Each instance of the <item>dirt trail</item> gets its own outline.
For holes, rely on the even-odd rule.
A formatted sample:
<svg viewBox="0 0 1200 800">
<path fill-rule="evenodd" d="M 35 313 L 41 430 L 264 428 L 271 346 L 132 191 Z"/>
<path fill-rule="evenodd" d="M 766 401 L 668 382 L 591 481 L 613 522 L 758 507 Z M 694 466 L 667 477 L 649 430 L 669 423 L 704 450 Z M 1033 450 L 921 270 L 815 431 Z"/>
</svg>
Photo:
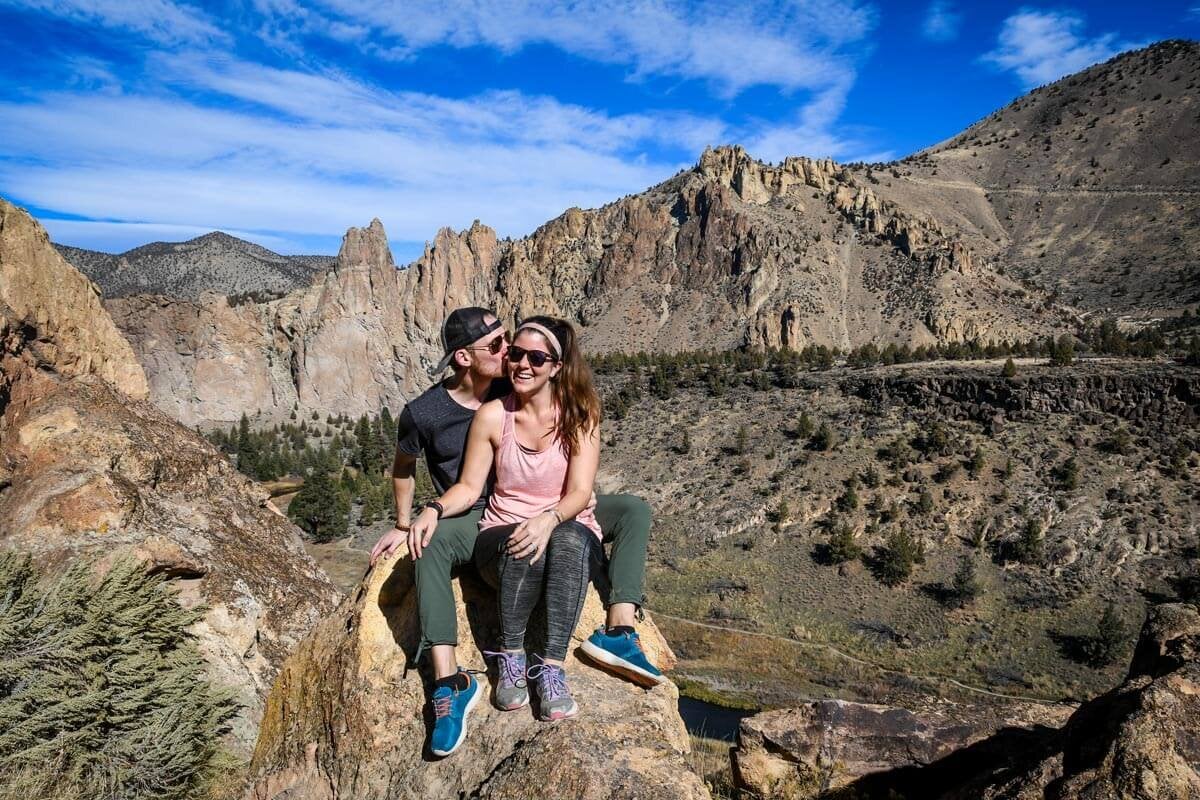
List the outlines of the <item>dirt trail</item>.
<svg viewBox="0 0 1200 800">
<path fill-rule="evenodd" d="M 872 668 L 884 673 L 948 684 L 969 692 L 1009 700 L 1053 706 L 1072 705 L 1059 701 L 1031 696 L 1010 695 L 963 683 L 947 676 L 935 674 L 918 674 L 892 668 L 855 656 L 827 643 L 804 642 L 784 636 L 745 630 L 732 627 L 699 622 L 671 615 L 646 607 L 654 617 L 667 619 L 684 624 L 730 633 L 763 638 L 784 642 L 801 648 L 825 650 L 853 663 Z"/>
<path fill-rule="evenodd" d="M 1020 186 L 990 186 L 977 184 L 969 181 L 955 181 L 909 176 L 905 179 L 913 183 L 944 188 L 963 189 L 978 192 L 1029 195 L 1063 196 L 1067 197 L 1083 195 L 1116 196 L 1200 196 L 1200 188 L 1139 186 L 1098 188 L 1084 187 L 1045 187 L 1032 185 Z"/>
</svg>

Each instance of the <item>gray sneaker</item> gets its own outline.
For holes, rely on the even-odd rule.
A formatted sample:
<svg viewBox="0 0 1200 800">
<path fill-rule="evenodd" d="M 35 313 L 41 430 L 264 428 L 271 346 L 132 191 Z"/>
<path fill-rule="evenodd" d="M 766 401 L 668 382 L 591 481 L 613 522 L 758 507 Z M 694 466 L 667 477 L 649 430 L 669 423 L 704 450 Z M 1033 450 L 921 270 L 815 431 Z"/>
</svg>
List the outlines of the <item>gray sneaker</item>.
<svg viewBox="0 0 1200 800">
<path fill-rule="evenodd" d="M 566 683 L 565 671 L 562 667 L 542 662 L 535 664 L 528 669 L 528 676 L 535 680 L 539 698 L 540 718 L 545 721 L 556 721 L 575 716 L 578 712 L 578 707 L 571 695 Z"/>
<path fill-rule="evenodd" d="M 506 711 L 514 710 L 527 706 L 530 700 L 527 688 L 526 669 L 526 657 L 524 652 L 499 652 L 485 651 L 484 655 L 495 657 L 497 666 L 498 678 L 494 693 L 494 701 L 497 707 Z"/>
</svg>

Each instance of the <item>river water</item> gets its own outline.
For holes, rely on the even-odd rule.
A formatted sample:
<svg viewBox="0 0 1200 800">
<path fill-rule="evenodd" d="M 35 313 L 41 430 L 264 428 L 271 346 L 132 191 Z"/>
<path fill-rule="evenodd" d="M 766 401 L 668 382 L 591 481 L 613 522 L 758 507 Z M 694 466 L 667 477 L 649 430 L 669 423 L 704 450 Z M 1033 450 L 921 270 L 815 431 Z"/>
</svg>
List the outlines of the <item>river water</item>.
<svg viewBox="0 0 1200 800">
<path fill-rule="evenodd" d="M 737 730 L 741 720 L 757 712 L 732 709 L 681 696 L 679 700 L 679 712 L 689 733 L 709 738 L 732 742 L 736 739 Z"/>
</svg>

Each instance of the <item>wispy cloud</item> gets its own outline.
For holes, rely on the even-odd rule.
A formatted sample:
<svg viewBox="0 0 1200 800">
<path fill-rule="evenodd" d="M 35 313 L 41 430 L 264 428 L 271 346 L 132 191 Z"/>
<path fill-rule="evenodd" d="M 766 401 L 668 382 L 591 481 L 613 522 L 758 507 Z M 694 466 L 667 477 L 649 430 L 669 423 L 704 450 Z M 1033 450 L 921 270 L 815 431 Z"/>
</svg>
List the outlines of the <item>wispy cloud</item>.
<svg viewBox="0 0 1200 800">
<path fill-rule="evenodd" d="M 948 42 L 957 38 L 963 15 L 955 12 L 952 5 L 946 0 L 934 0 L 927 9 L 922 25 L 922 34 L 926 39 L 937 42 Z"/>
<path fill-rule="evenodd" d="M 170 44 L 227 41 L 229 37 L 200 10 L 181 3 L 175 3 L 168 0 L 0 0 L 0 5 L 40 12 L 45 14 L 85 25 L 123 31 L 139 35 L 159 44 Z"/>
<path fill-rule="evenodd" d="M 1091 38 L 1084 36 L 1085 23 L 1083 17 L 1071 11 L 1046 11 L 1023 9 L 1005 20 L 999 33 L 996 48 L 982 57 L 984 61 L 1005 70 L 1013 71 L 1027 89 L 1052 82 L 1064 76 L 1105 60 L 1121 52 L 1139 46 L 1135 43 L 1120 41 L 1116 33 L 1107 33 Z"/>
<path fill-rule="evenodd" d="M 460 47 L 483 45 L 510 54 L 532 44 L 548 44 L 589 60 L 631 67 L 631 77 L 669 76 L 710 81 L 728 96 L 757 84 L 791 89 L 808 89 L 826 86 L 853 72 L 853 63 L 839 49 L 864 37 L 875 23 L 872 7 L 854 0 L 746 0 L 734 3 L 711 0 L 687 4 L 673 0 L 647 0 L 556 2 L 481 2 L 477 0 L 412 0 L 401 5 L 385 0 L 329 0 L 302 8 L 292 0 L 261 0 L 261 7 L 272 16 L 264 30 L 274 42 L 302 35 L 357 39 L 380 56 L 404 59 L 433 44 Z"/>
<path fill-rule="evenodd" d="M 837 123 L 856 78 L 855 62 L 843 49 L 870 31 L 874 15 L 856 0 L 708 3 L 690 10 L 672 0 L 632 0 L 616 7 L 588 0 L 571 5 L 412 2 L 402 8 L 371 0 L 253 0 L 232 43 L 199 8 L 166 0 L 0 0 L 34 12 L 147 40 L 135 67 L 108 63 L 95 52 L 76 52 L 74 79 L 43 90 L 14 92 L 0 102 L 0 185 L 12 197 L 50 213 L 53 234 L 89 246 L 128 245 L 132 236 L 189 236 L 215 227 L 285 251 L 311 249 L 304 243 L 380 216 L 396 241 L 421 242 L 442 226 L 465 227 L 478 218 L 505 235 L 522 235 L 571 206 L 594 207 L 653 185 L 692 163 L 707 144 L 744 143 L 755 156 L 774 161 L 794 154 L 851 159 L 880 148 Z M 507 52 L 545 43 L 588 60 L 628 66 L 630 78 L 697 79 L 722 98 L 701 111 L 647 107 L 617 113 L 514 88 L 482 89 L 474 95 L 451 97 L 383 85 L 320 62 L 312 39 L 351 44 L 376 58 L 417 58 L 430 46 L 485 47 Z M 780 90 L 795 110 L 781 119 L 721 118 L 735 93 L 763 84 Z M 276 48 L 270 65 L 234 54 L 261 49 L 261 40 Z"/>
</svg>

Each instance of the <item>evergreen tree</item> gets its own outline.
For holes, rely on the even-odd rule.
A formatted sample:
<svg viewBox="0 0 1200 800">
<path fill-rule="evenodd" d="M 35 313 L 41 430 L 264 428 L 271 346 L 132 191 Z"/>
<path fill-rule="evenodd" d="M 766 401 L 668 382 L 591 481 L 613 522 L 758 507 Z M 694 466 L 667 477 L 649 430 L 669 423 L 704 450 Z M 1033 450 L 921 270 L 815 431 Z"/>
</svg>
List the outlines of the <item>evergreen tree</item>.
<svg viewBox="0 0 1200 800">
<path fill-rule="evenodd" d="M 350 500 L 335 482 L 330 473 L 318 464 L 288 506 L 288 516 L 316 541 L 330 541 L 347 535 Z"/>
<path fill-rule="evenodd" d="M 1104 611 L 1097 625 L 1097 632 L 1091 641 L 1091 651 L 1090 655 L 1092 662 L 1099 666 L 1106 666 L 1115 663 L 1121 652 L 1126 634 L 1123 623 L 1114 604 L 1110 602 L 1106 606 Z"/>
<path fill-rule="evenodd" d="M 1012 358 L 1008 357 L 1003 366 L 1001 374 L 1004 378 L 1012 378 L 1016 376 L 1017 372 L 1015 364 Z"/>
<path fill-rule="evenodd" d="M 829 562 L 833 564 L 839 564 L 855 560 L 861 557 L 862 550 L 850 526 L 844 522 L 838 522 L 831 531 L 827 546 L 827 554 Z"/>
<path fill-rule="evenodd" d="M 1062 489 L 1069 491 L 1073 491 L 1077 489 L 1079 485 L 1079 468 L 1074 456 L 1070 456 L 1056 471 L 1056 476 Z"/>
<path fill-rule="evenodd" d="M 1018 562 L 1034 565 L 1041 563 L 1043 555 L 1043 540 L 1041 526 L 1034 518 L 1026 519 L 1018 538 L 1013 545 L 1013 555 Z"/>
<path fill-rule="evenodd" d="M 812 420 L 809 416 L 806 411 L 802 411 L 796 425 L 795 432 L 797 438 L 802 440 L 810 438 L 814 431 L 814 424 Z"/>
<path fill-rule="evenodd" d="M 833 446 L 834 442 L 834 435 L 831 429 L 826 422 L 822 422 L 814 434 L 811 440 L 811 445 L 815 450 L 822 451 L 830 450 Z"/>
<path fill-rule="evenodd" d="M 748 433 L 745 425 L 740 425 L 736 435 L 735 450 L 738 455 L 745 455 L 748 451 L 749 447 L 748 440 Z"/>
<path fill-rule="evenodd" d="M 887 586 L 897 586 L 908 580 L 912 573 L 914 566 L 919 560 L 923 560 L 923 554 L 916 540 L 903 528 L 896 528 L 888 535 L 878 560 L 878 577 Z"/>
<path fill-rule="evenodd" d="M 983 590 L 982 585 L 978 578 L 975 560 L 969 555 L 963 555 L 960 559 L 958 568 L 953 578 L 951 590 L 951 595 L 957 605 L 961 607 L 974 601 L 981 595 Z"/>
<path fill-rule="evenodd" d="M 1072 364 L 1074 359 L 1074 341 L 1068 334 L 1064 334 L 1059 337 L 1057 341 L 1053 341 L 1050 351 L 1050 364 L 1053 366 L 1068 366 Z"/>
</svg>

